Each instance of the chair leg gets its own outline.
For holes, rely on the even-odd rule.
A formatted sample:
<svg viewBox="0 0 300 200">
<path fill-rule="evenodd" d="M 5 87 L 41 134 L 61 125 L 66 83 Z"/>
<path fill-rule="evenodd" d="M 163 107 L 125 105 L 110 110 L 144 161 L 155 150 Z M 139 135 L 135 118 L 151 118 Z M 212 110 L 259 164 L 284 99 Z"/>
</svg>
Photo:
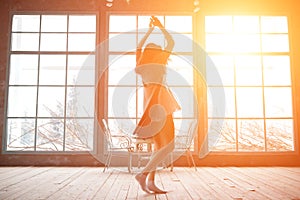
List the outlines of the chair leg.
<svg viewBox="0 0 300 200">
<path fill-rule="evenodd" d="M 111 157 L 112 157 L 111 153 L 108 153 L 107 160 L 106 158 L 105 166 L 103 170 L 104 173 L 105 171 L 105 170 L 109 168 L 111 161 Z"/>
<path fill-rule="evenodd" d="M 141 163 L 141 155 L 139 153 L 137 157 L 138 157 L 138 169 L 140 169 Z"/>
<path fill-rule="evenodd" d="M 173 160 L 174 162 L 173 158 L 174 160 L 173 155 L 173 151 L 170 155 L 171 159 L 170 157 L 171 161 L 170 171 L 173 172 L 173 167 L 174 169 Z"/>
<path fill-rule="evenodd" d="M 131 173 L 132 167 L 132 155 L 129 151 L 128 153 L 128 172 Z"/>
<path fill-rule="evenodd" d="M 192 152 L 191 154 L 189 147 L 187 151 L 189 157 L 191 158 L 195 171 L 197 171 L 197 168 L 193 158 Z"/>
</svg>

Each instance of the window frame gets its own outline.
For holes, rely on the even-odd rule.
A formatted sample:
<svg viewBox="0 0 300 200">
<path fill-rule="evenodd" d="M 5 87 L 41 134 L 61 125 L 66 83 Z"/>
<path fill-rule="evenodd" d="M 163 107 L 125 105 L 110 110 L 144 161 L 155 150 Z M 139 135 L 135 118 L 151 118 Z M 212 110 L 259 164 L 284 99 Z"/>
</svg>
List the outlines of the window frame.
<svg viewBox="0 0 300 200">
<path fill-rule="evenodd" d="M 192 32 L 190 33 L 194 42 L 196 37 L 195 30 L 196 30 L 195 25 L 195 21 L 196 15 L 192 12 L 164 12 L 163 14 L 156 11 L 150 12 L 140 12 L 136 11 L 132 12 L 132 11 L 128 12 L 118 11 L 111 11 L 106 13 L 107 22 L 106 27 L 105 37 L 108 38 L 110 33 L 109 28 L 109 20 L 110 16 L 133 16 L 136 18 L 139 16 L 148 16 L 155 15 L 164 17 L 173 16 L 186 16 L 191 17 L 192 21 Z M 115 118 L 108 116 L 108 87 L 118 87 L 117 85 L 109 86 L 108 79 L 108 69 L 105 73 L 106 77 L 105 79 L 106 81 L 104 89 L 103 94 L 105 98 L 104 103 L 105 107 L 102 116 L 108 120 Z M 109 55 L 123 55 L 122 51 L 114 51 L 110 52 L 109 48 L 107 43 L 105 54 L 106 61 L 105 59 L 105 64 L 100 66 L 109 66 Z M 191 148 L 191 153 L 196 155 L 198 151 L 198 132 L 195 136 L 193 144 L 193 148 Z M 198 96 L 197 94 L 198 92 L 196 91 L 197 81 L 194 74 L 192 75 L 194 76 L 193 85 L 188 86 L 192 88 L 195 93 L 196 101 Z M 179 54 L 175 53 L 174 55 L 187 55 L 192 57 L 194 63 L 196 59 L 193 52 L 179 52 Z M 189 120 L 195 120 L 195 119 L 199 121 L 199 118 L 194 110 L 194 117 L 188 117 L 184 119 Z M 134 55 L 135 57 L 135 52 L 130 52 L 125 55 Z M 136 111 L 136 118 L 135 116 L 136 123 L 139 118 Z M 124 152 L 114 152 L 117 154 L 124 154 Z M 111 32 L 114 34 L 122 33 L 124 32 Z M 200 105 L 198 104 L 198 113 L 200 109 Z M 175 87 L 179 87 L 175 85 L 174 86 L 170 86 L 170 88 Z M 180 34 L 180 32 L 176 32 L 176 34 Z M 178 118 L 174 117 L 174 121 Z M 139 37 L 136 42 L 138 43 Z M 131 35 L 134 32 L 130 32 Z M 105 146 L 103 150 L 105 151 Z M 195 109 L 197 106 L 194 106 Z M 138 87 L 138 85 L 135 86 Z M 189 87 L 185 86 L 183 87 Z M 197 104 L 197 102 L 194 103 Z M 193 51 L 193 46 L 192 49 Z"/>
<path fill-rule="evenodd" d="M 238 159 L 243 160 L 244 156 L 248 156 L 245 158 L 258 158 L 256 159 L 265 158 L 272 158 L 277 159 L 279 155 L 279 157 L 286 156 L 283 160 L 287 159 L 291 156 L 299 156 L 299 135 L 298 122 L 299 120 L 296 113 L 297 108 L 296 101 L 297 95 L 295 86 L 296 82 L 295 71 L 293 63 L 293 44 L 292 31 L 291 27 L 292 21 L 291 14 L 286 12 L 256 12 L 241 12 L 243 11 L 236 12 L 232 12 L 224 10 L 219 10 L 217 9 L 213 11 L 204 11 L 197 14 L 197 23 L 200 24 L 197 28 L 200 40 L 199 41 L 205 48 L 206 44 L 205 35 L 206 35 L 205 28 L 205 16 L 232 16 L 230 17 L 238 16 L 259 16 L 257 17 L 265 16 L 269 17 L 283 16 L 287 17 L 288 34 L 289 44 L 289 51 L 286 53 L 289 57 L 290 62 L 291 86 L 290 84 L 291 92 L 292 108 L 293 130 L 293 139 L 294 151 L 286 151 L 282 152 L 278 151 L 231 151 L 209 151 L 208 155 L 209 159 L 208 163 L 215 163 L 216 159 L 225 160 L 229 163 L 238 163 L 240 162 L 233 159 Z M 236 115 L 233 119 L 239 119 Z M 206 112 L 206 117 L 208 120 L 208 116 Z M 248 162 L 242 161 L 243 164 Z M 259 57 L 262 54 L 258 53 Z M 260 35 L 264 33 L 259 32 Z M 278 55 L 276 52 L 273 54 Z M 231 52 L 226 54 L 231 54 Z M 247 55 L 247 53 L 244 54 Z"/>
<path fill-rule="evenodd" d="M 95 116 L 89 117 L 76 117 L 76 119 L 93 119 L 93 150 L 89 151 L 83 150 L 76 151 L 71 151 L 65 150 L 65 142 L 61 143 L 63 144 L 63 149 L 58 151 L 53 151 L 45 150 L 47 151 L 36 150 L 36 142 L 34 142 L 34 150 L 27 151 L 7 150 L 7 139 L 8 135 L 7 128 L 7 121 L 10 117 L 8 115 L 8 94 L 10 85 L 9 82 L 10 73 L 11 55 L 26 54 L 40 55 L 65 55 L 67 60 L 68 55 L 84 55 L 88 56 L 92 53 L 95 57 L 94 74 L 95 83 L 92 85 L 86 85 L 69 84 L 66 79 L 63 85 L 36 84 L 35 87 L 55 87 L 64 88 L 64 95 L 67 95 L 67 88 L 86 87 L 93 87 L 95 91 L 97 85 L 96 85 L 98 70 L 98 66 L 99 54 L 97 49 L 97 45 L 100 40 L 99 28 L 100 20 L 100 15 L 98 11 L 12 11 L 9 12 L 8 31 L 8 45 L 6 72 L 6 81 L 5 92 L 3 130 L 2 141 L 2 154 L 13 155 L 49 155 L 71 155 L 78 154 L 78 156 L 85 156 L 97 151 L 97 146 L 95 142 L 96 139 L 97 123 Z M 95 32 L 87 32 L 87 34 L 94 34 L 95 38 L 95 51 L 91 52 L 87 51 L 70 51 L 67 49 L 63 51 L 40 51 L 41 34 L 45 32 L 41 32 L 41 19 L 43 15 L 66 15 L 69 21 L 69 16 L 88 16 L 95 15 Z M 12 30 L 13 22 L 13 17 L 16 15 L 38 15 L 40 20 L 39 21 L 39 31 L 37 32 L 39 35 L 39 49 L 35 51 L 26 51 L 22 50 L 18 51 L 12 51 L 12 34 L 15 32 Z M 64 119 L 64 128 L 63 141 L 65 140 L 66 130 L 65 131 L 66 121 L 68 118 L 73 119 L 73 117 L 69 117 L 66 115 L 67 111 L 66 106 L 67 99 L 64 97 L 64 116 L 56 118 L 55 119 Z M 35 129 L 38 128 L 36 123 L 38 119 L 52 119 L 52 117 L 40 117 L 36 115 L 29 118 L 35 120 Z M 60 32 L 66 35 L 66 45 L 68 45 L 68 34 L 78 33 L 70 31 L 68 29 L 64 32 Z M 26 119 L 29 117 L 12 117 L 12 119 Z M 20 87 L 24 86 L 26 87 L 32 85 L 18 85 L 12 87 Z M 35 130 L 34 137 L 37 138 L 37 130 Z M 96 101 L 96 94 L 95 93 L 94 101 Z M 67 77 L 67 73 L 63 76 Z M 37 65 L 40 66 L 40 61 Z M 64 71 L 68 70 L 66 67 Z M 80 34 L 84 32 L 78 32 Z M 94 110 L 97 108 L 94 106 Z M 53 32 L 54 34 L 57 32 Z"/>
</svg>

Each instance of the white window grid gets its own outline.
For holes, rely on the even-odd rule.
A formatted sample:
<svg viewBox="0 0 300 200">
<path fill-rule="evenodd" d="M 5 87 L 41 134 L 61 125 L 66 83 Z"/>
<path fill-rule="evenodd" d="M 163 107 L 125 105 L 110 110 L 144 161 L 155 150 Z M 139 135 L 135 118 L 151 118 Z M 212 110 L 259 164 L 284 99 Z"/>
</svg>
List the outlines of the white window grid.
<svg viewBox="0 0 300 200">
<path fill-rule="evenodd" d="M 218 88 L 223 88 L 225 92 L 225 98 L 227 102 L 225 105 L 226 111 L 225 116 L 219 113 L 209 115 L 208 118 L 210 122 L 214 121 L 216 126 L 211 128 L 210 137 L 218 137 L 218 141 L 216 138 L 210 138 L 212 142 L 209 145 L 211 151 L 248 152 L 285 152 L 294 151 L 295 142 L 294 139 L 292 102 L 293 98 L 292 93 L 292 83 L 290 67 L 289 34 L 288 36 L 288 18 L 285 16 L 206 16 L 205 21 L 206 33 L 206 49 L 210 58 L 214 63 L 218 69 L 224 69 L 219 73 L 224 85 L 218 85 L 208 80 L 208 91 Z M 254 76 L 251 73 L 251 64 L 249 64 L 248 79 L 240 73 L 240 67 L 247 64 L 247 60 L 240 58 L 248 58 L 248 63 L 252 62 L 252 71 L 255 66 L 255 61 L 257 61 L 257 68 L 259 73 Z M 248 93 L 240 93 L 247 90 L 250 95 L 252 91 L 253 96 L 249 95 L 252 105 L 243 105 L 243 95 Z M 285 68 L 279 73 L 272 73 L 272 69 L 268 71 L 268 67 L 278 67 Z M 261 106 L 260 114 L 255 113 L 255 108 Z M 260 90 L 260 101 L 254 96 L 258 94 L 257 90 Z M 248 38 L 252 42 L 244 41 L 242 37 Z M 213 39 L 219 39 L 216 43 L 212 44 Z M 277 59 L 277 66 L 275 63 L 274 59 Z M 223 59 L 213 59 L 218 57 Z M 226 66 L 226 62 L 231 64 Z M 275 82 L 273 78 L 278 78 Z M 244 109 L 244 114 L 240 111 Z M 253 112 L 251 117 L 251 113 L 251 108 Z M 241 46 L 247 44 L 249 46 Z M 238 29 L 242 27 L 245 29 Z"/>
<path fill-rule="evenodd" d="M 14 152 L 74 152 L 89 151 L 93 150 L 94 118 L 95 59 L 96 35 L 96 26 L 97 14 L 65 14 L 38 14 L 34 13 L 24 14 L 12 14 L 11 44 L 11 48 L 9 53 L 10 59 L 9 69 L 6 126 L 5 151 Z M 21 68 L 22 74 L 34 79 L 36 81 L 29 81 L 21 77 L 13 67 L 18 67 L 22 65 L 25 66 L 36 67 L 34 71 L 25 73 Z M 42 62 L 47 65 L 47 63 L 53 63 L 48 68 L 52 66 L 60 70 L 53 69 L 48 70 L 42 75 Z M 82 100 L 81 98 L 83 94 L 88 94 L 91 98 L 84 100 L 85 105 L 81 106 Z M 79 80 L 79 72 L 85 74 L 81 77 L 91 76 L 89 80 Z M 28 58 L 19 63 L 14 63 L 15 58 L 23 58 Z M 63 62 L 63 67 L 54 65 L 57 60 Z M 50 100 L 56 101 L 56 105 L 48 107 Z M 80 41 L 81 38 L 89 43 L 85 47 Z M 32 105 L 29 113 L 25 111 L 28 104 Z M 34 66 L 31 58 L 35 58 L 36 62 Z M 18 112 L 18 107 L 21 111 L 23 108 L 25 112 Z M 46 101 L 42 106 L 41 99 Z M 19 91 L 19 94 L 13 92 L 13 90 Z M 90 23 L 84 23 L 87 19 Z M 54 74 L 50 71 L 54 70 Z"/>
</svg>

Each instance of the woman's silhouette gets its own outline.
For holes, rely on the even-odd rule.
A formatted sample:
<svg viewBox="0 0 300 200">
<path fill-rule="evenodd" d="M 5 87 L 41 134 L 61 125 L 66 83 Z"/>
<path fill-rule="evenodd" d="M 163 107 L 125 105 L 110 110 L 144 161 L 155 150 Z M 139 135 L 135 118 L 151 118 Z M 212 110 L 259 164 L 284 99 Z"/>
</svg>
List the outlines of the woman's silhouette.
<svg viewBox="0 0 300 200">
<path fill-rule="evenodd" d="M 144 112 L 142 117 L 138 124 L 134 133 L 137 137 L 146 138 L 153 138 L 155 151 L 150 160 L 145 167 L 142 172 L 136 175 L 136 179 L 144 191 L 148 193 L 166 193 L 166 191 L 161 190 L 156 186 L 154 181 L 156 168 L 174 149 L 174 131 L 173 112 L 180 109 L 179 105 L 169 89 L 165 83 L 166 69 L 166 65 L 174 45 L 174 41 L 171 35 L 167 32 L 162 24 L 156 17 L 152 16 L 150 20 L 149 29 L 138 45 L 136 55 L 136 59 L 137 63 L 135 71 L 142 77 L 144 89 Z M 143 51 L 141 51 L 147 39 L 153 30 L 155 26 L 159 28 L 163 34 L 167 42 L 167 44 L 164 49 L 158 45 L 151 43 L 147 44 Z"/>
</svg>

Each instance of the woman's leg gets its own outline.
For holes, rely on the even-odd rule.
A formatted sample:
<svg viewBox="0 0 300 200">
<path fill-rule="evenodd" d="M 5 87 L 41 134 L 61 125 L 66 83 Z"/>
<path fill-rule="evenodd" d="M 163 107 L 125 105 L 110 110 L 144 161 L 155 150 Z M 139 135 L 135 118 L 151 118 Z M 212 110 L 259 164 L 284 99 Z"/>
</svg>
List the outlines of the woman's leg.
<svg viewBox="0 0 300 200">
<path fill-rule="evenodd" d="M 173 139 L 170 143 L 156 151 L 151 158 L 151 159 L 145 167 L 142 172 L 135 176 L 140 185 L 143 190 L 143 191 L 148 192 L 150 190 L 156 193 L 166 193 L 165 191 L 161 190 L 155 186 L 154 178 L 155 176 L 155 172 L 157 167 L 161 162 L 162 161 L 169 156 L 169 154 L 173 151 L 174 147 L 174 141 Z M 148 176 L 148 184 L 146 181 Z"/>
<path fill-rule="evenodd" d="M 161 131 L 160 133 L 155 136 L 154 137 L 155 145 L 154 143 L 155 148 L 155 151 L 151 157 L 150 161 L 149 161 L 145 167 L 142 172 L 137 175 L 136 174 L 136 179 L 139 183 L 141 187 L 144 191 L 149 193 L 150 188 L 152 192 L 159 193 L 165 193 L 167 192 L 161 190 L 155 186 L 155 172 L 158 165 L 164 160 L 168 157 L 173 150 L 175 145 L 174 142 L 174 124 L 173 120 L 172 115 L 168 115 L 166 123 L 164 127 Z M 147 181 L 147 177 L 148 179 L 148 184 Z"/>
<path fill-rule="evenodd" d="M 164 191 L 158 188 L 155 184 L 155 175 L 156 171 L 152 171 L 154 172 L 151 172 L 148 174 L 147 187 L 149 190 L 155 193 L 162 194 L 167 193 L 167 191 Z"/>
</svg>

